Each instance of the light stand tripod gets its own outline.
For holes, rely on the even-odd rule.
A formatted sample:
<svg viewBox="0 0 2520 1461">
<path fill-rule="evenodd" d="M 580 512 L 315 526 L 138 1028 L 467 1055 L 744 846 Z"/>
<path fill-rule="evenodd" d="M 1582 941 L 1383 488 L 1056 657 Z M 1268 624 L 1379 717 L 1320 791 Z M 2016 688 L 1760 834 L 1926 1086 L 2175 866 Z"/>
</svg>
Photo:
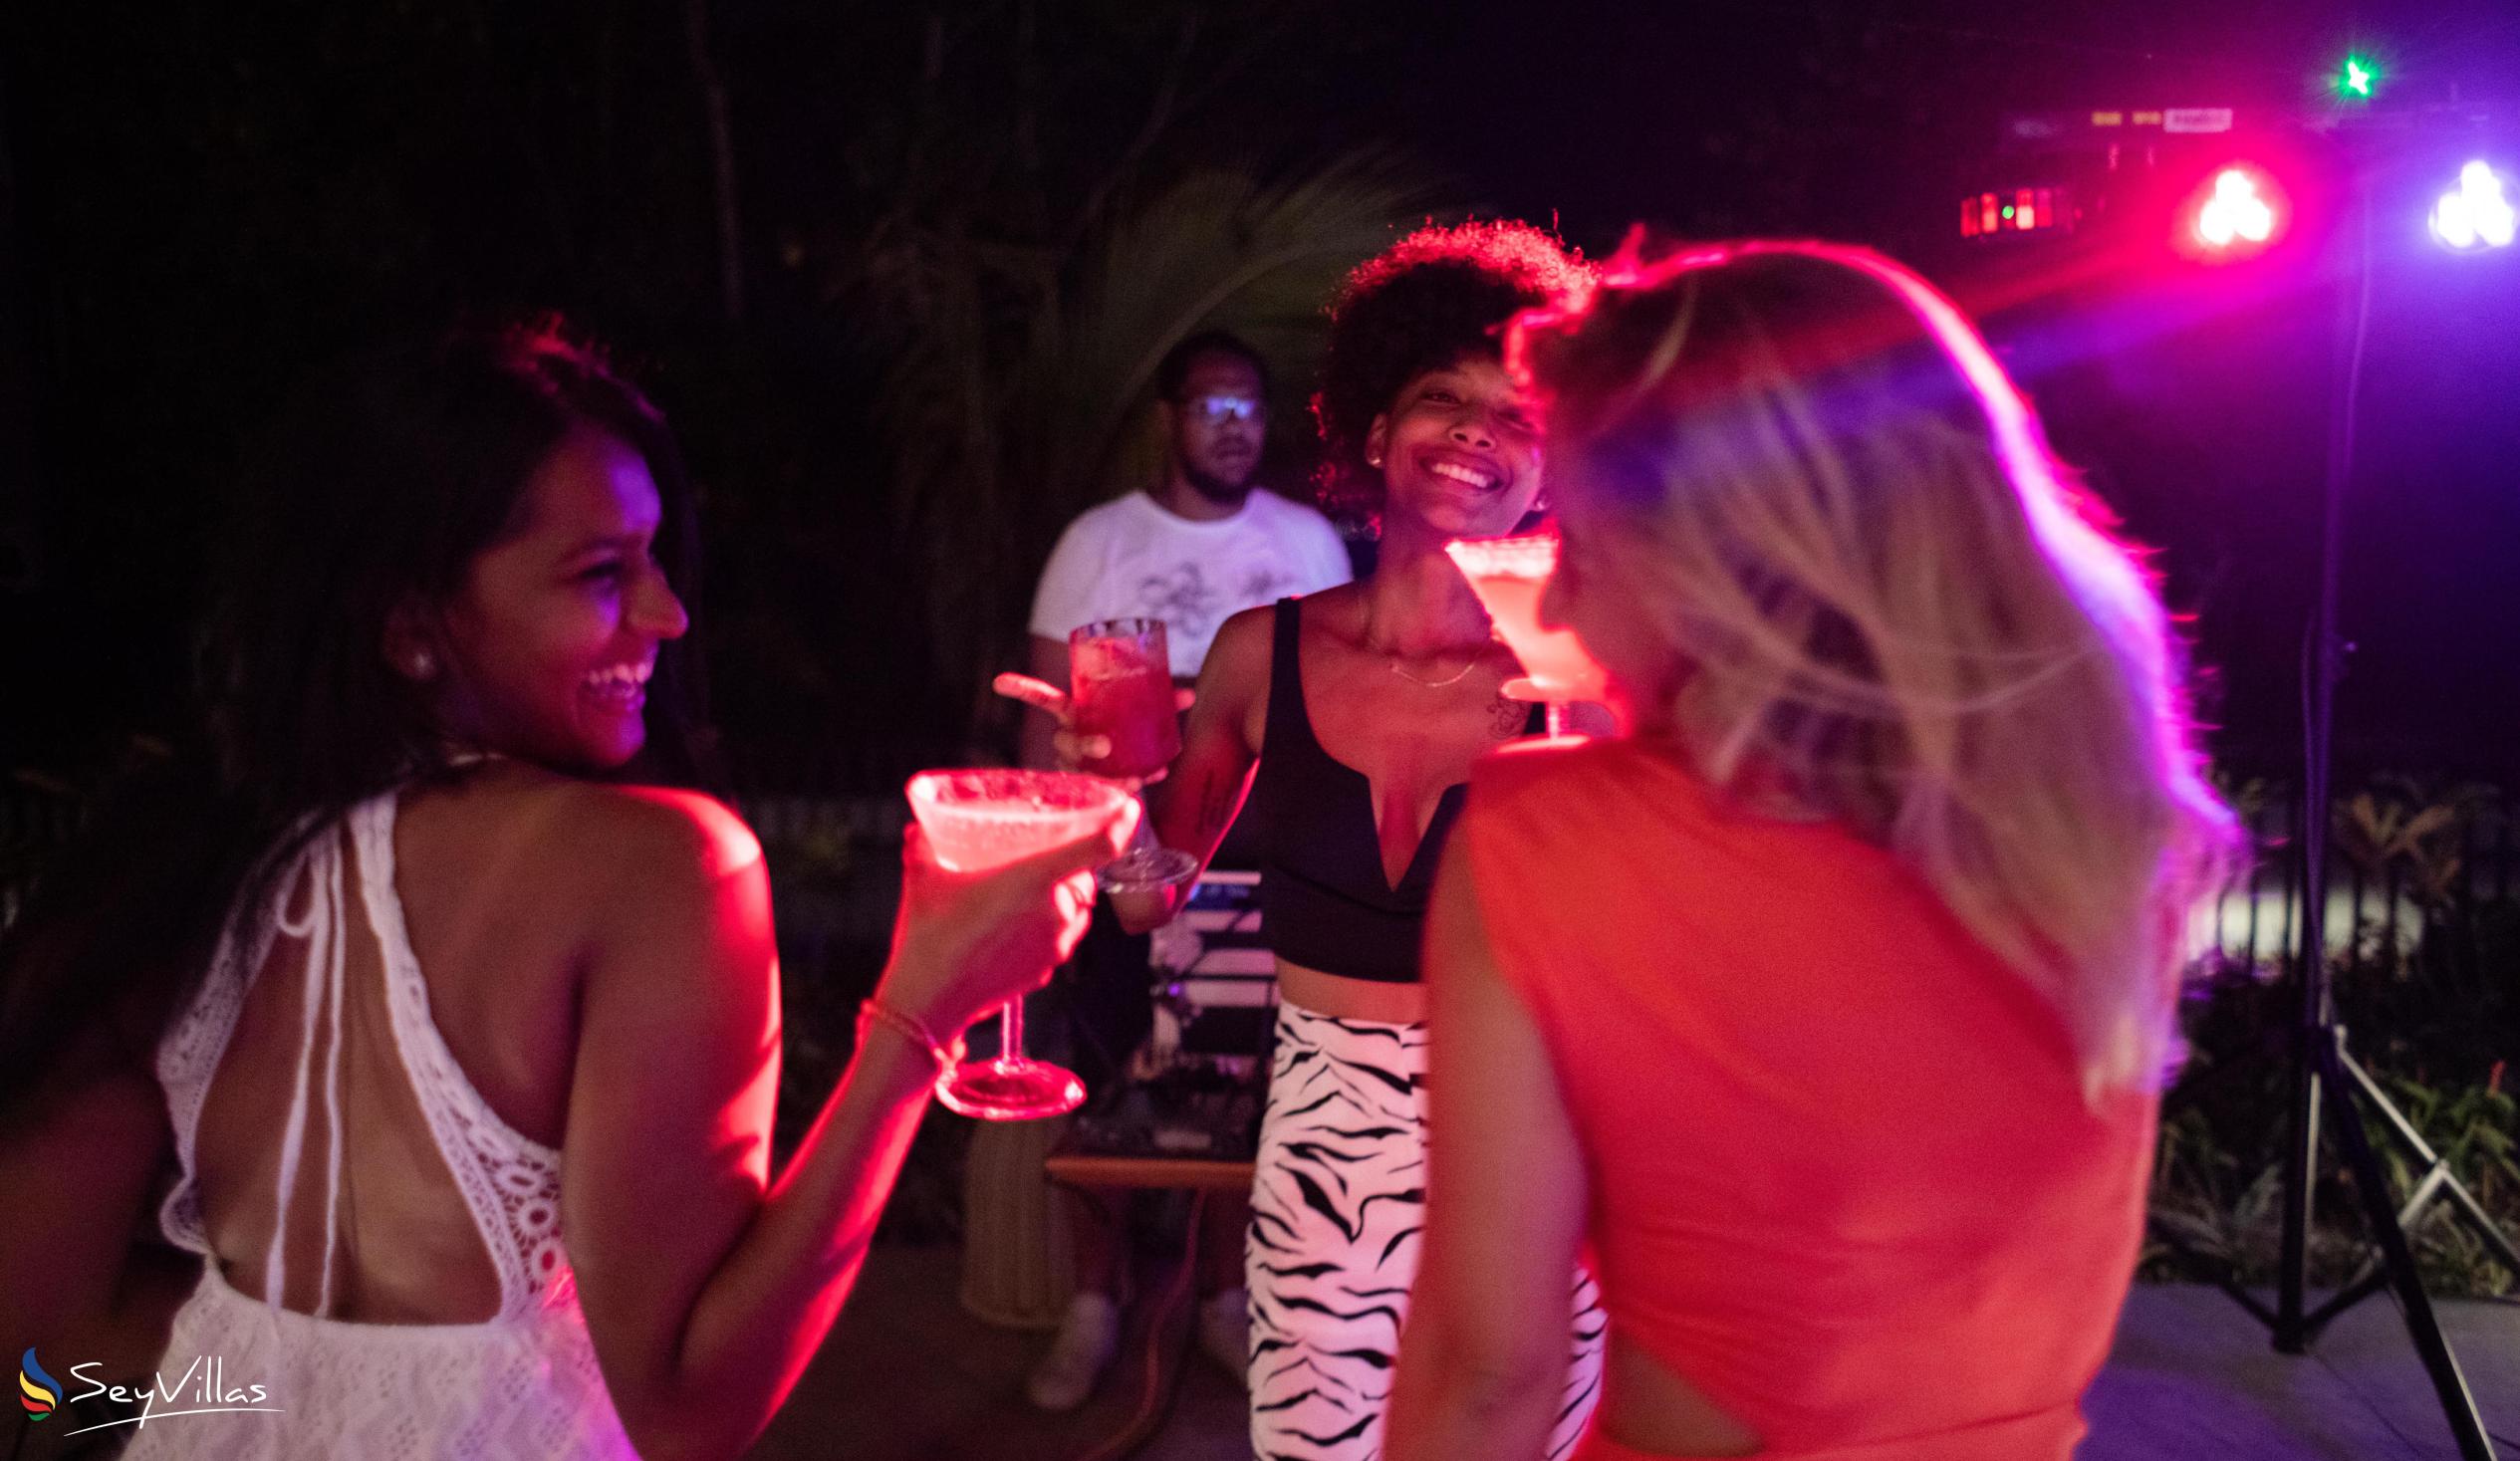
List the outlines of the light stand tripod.
<svg viewBox="0 0 2520 1461">
<path fill-rule="evenodd" d="M 2334 699 L 2345 647 L 2336 629 L 2344 495 L 2352 470 L 2362 361 L 2370 316 L 2372 260 L 2369 188 L 2361 197 L 2361 228 L 2332 413 L 2324 495 L 2319 587 L 2305 685 L 2305 764 L 2301 820 L 2305 899 L 2297 952 L 2301 986 L 2284 1175 L 2282 1249 L 2273 1310 L 2233 1282 L 2222 1286 L 2267 1327 L 2279 1352 L 2302 1354 L 2332 1319 L 2384 1287 L 2395 1293 L 2410 1338 L 2435 1389 L 2463 1461 L 2495 1461 L 2492 1442 L 2421 1282 L 2404 1229 L 2444 1195 L 2505 1265 L 2520 1273 L 2520 1253 L 2346 1048 L 2346 1029 L 2338 1022 L 2327 956 L 2326 918 Z M 2316 1310 L 2306 1310 L 2307 1240 L 2316 1205 L 2316 1177 L 2323 1111 L 2349 1169 L 2381 1258 Z M 2354 1096 L 2358 1091 L 2394 1135 L 2425 1165 L 2425 1174 L 2401 1210 L 2392 1208 L 2387 1179 Z"/>
</svg>

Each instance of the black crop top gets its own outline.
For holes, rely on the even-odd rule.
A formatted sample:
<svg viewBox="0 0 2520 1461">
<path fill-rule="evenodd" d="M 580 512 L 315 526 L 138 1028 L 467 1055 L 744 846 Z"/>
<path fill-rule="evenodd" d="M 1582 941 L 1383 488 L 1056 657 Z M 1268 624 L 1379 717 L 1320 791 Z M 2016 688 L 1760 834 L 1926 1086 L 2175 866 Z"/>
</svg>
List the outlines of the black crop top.
<svg viewBox="0 0 2520 1461">
<path fill-rule="evenodd" d="M 1275 604 L 1272 668 L 1262 754 L 1241 816 L 1255 825 L 1263 939 L 1278 958 L 1327 973 L 1377 982 L 1411 983 L 1421 979 L 1420 941 L 1435 868 L 1465 792 L 1462 783 L 1447 787 L 1400 881 L 1393 887 L 1385 873 L 1368 777 L 1327 755 L 1315 736 L 1304 696 L 1299 657 L 1301 609 L 1297 600 L 1282 599 Z M 1543 724 L 1544 708 L 1534 705 L 1532 730 Z"/>
</svg>

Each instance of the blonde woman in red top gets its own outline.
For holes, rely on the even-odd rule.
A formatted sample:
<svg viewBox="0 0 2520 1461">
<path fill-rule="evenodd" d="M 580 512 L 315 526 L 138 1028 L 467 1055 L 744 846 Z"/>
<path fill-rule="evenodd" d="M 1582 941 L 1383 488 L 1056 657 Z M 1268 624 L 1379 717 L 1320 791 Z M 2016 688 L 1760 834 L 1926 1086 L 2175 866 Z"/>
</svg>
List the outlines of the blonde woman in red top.
<svg viewBox="0 0 2520 1461">
<path fill-rule="evenodd" d="M 1612 1321 L 1604 1399 L 1581 1458 L 1787 1456 L 1806 1461 L 2058 1461 L 2083 1433 L 2078 1398 L 2103 1361 L 2137 1253 L 2184 913 L 2222 864 L 2231 824 L 2198 773 L 2165 615 L 2145 575 L 2062 477 L 2029 410 L 1964 318 L 1915 276 L 1873 253 L 1821 245 L 1739 244 L 1637 266 L 1573 317 L 1524 323 L 1520 355 L 1549 409 L 1546 460 L 1565 540 L 1545 616 L 1576 628 L 1613 677 L 1629 737 L 1497 755 L 1479 768 L 1429 915 L 1433 1049 L 1428 1245 L 1395 1386 L 1393 1458 L 1535 1458 L 1557 1404 L 1566 1267 L 1589 1249 Z"/>
</svg>

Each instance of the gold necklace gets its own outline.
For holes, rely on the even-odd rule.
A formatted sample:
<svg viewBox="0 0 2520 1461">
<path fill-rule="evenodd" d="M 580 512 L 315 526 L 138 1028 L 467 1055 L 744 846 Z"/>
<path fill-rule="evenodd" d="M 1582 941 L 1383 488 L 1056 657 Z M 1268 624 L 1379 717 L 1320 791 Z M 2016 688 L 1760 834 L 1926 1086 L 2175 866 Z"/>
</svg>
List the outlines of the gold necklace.
<svg viewBox="0 0 2520 1461">
<path fill-rule="evenodd" d="M 1458 683 L 1477 667 L 1478 660 L 1475 656 L 1454 675 L 1442 680 L 1421 679 L 1402 668 L 1396 656 L 1388 656 L 1386 667 L 1394 674 L 1411 683 L 1430 689 L 1444 688 Z"/>
<path fill-rule="evenodd" d="M 1430 689 L 1446 688 L 1458 683 L 1478 666 L 1480 654 L 1474 650 L 1469 661 L 1454 675 L 1440 680 L 1429 680 L 1413 675 L 1401 667 L 1400 656 L 1394 652 L 1375 647 L 1372 631 L 1374 626 L 1374 607 L 1370 599 L 1366 606 L 1362 639 L 1371 652 L 1383 654 L 1391 673 L 1413 684 Z"/>
</svg>

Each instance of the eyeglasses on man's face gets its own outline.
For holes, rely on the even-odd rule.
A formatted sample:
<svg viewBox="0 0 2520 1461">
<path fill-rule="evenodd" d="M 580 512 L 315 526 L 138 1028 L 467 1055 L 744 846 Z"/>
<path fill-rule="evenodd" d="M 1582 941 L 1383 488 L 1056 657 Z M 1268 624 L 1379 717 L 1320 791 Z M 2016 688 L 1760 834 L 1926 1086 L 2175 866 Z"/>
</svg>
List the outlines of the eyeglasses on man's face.
<svg viewBox="0 0 2520 1461">
<path fill-rule="evenodd" d="M 1185 398 L 1178 406 L 1191 420 L 1208 425 L 1218 425 L 1227 421 L 1256 422 L 1266 417 L 1266 403 L 1256 396 L 1213 393 Z"/>
</svg>

